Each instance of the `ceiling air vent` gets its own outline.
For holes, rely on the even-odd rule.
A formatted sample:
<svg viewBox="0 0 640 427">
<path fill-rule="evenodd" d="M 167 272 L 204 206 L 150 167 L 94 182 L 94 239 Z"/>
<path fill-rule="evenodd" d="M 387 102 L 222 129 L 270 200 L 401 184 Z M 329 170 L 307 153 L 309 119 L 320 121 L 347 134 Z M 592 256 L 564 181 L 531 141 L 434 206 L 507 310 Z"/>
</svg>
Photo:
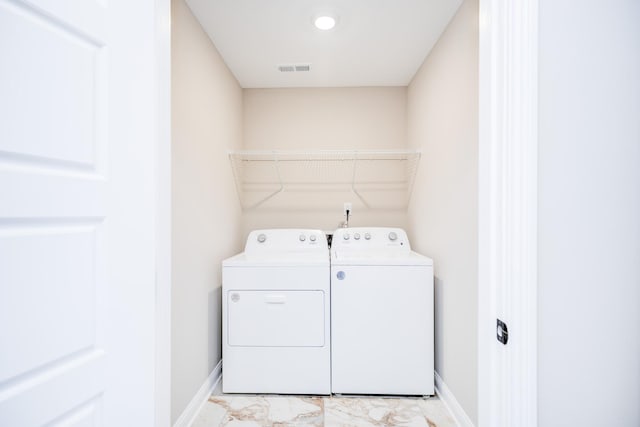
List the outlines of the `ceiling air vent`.
<svg viewBox="0 0 640 427">
<path fill-rule="evenodd" d="M 278 70 L 281 72 L 309 72 L 310 70 L 310 64 L 281 64 L 283 65 L 278 65 Z"/>
</svg>

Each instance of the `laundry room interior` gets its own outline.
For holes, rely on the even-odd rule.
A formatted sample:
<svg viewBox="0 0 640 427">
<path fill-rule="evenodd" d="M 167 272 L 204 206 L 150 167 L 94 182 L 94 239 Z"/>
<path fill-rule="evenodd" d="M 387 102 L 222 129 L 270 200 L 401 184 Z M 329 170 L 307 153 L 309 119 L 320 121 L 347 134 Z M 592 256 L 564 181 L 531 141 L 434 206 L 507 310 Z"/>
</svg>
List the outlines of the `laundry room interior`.
<svg viewBox="0 0 640 427">
<path fill-rule="evenodd" d="M 435 12 L 411 22 L 429 22 L 420 32 L 423 41 L 398 26 L 407 16 L 393 16 L 394 6 L 379 4 L 381 11 L 369 11 L 364 3 L 318 2 L 279 3 L 290 5 L 286 13 L 271 4 L 244 11 L 228 2 L 172 1 L 172 402 L 172 422 L 176 422 L 203 384 L 219 366 L 222 358 L 222 260 L 241 252 L 251 230 L 286 228 L 318 229 L 330 234 L 345 224 L 344 203 L 350 203 L 349 227 L 396 227 L 406 230 L 412 249 L 433 259 L 435 275 L 435 370 L 469 418 L 477 421 L 477 337 L 478 109 L 478 1 L 425 1 L 417 10 Z M 284 54 L 253 58 L 264 63 L 252 72 L 250 63 L 245 64 L 242 79 L 232 73 L 225 52 L 240 64 L 243 59 L 233 53 L 233 37 L 247 41 L 248 50 L 278 52 L 278 40 L 289 39 Z M 236 33 L 220 33 L 219 47 L 212 29 L 233 18 L 215 15 L 225 7 L 248 20 L 246 26 L 232 27 Z M 312 27 L 317 4 L 338 15 L 336 27 L 328 32 Z M 379 72 L 361 74 L 356 66 L 362 59 L 344 54 L 359 52 L 366 57 L 366 66 Z M 281 64 L 310 64 L 309 71 L 280 72 Z M 414 37 L 415 46 L 398 49 L 392 46 L 404 37 Z M 382 25 L 386 13 L 393 27 L 376 36 L 375 25 Z M 396 58 L 409 58 L 403 66 L 388 64 Z M 398 40 L 388 41 L 381 37 L 396 32 Z M 342 43 L 347 43 L 343 53 L 332 52 Z M 416 9 L 416 1 L 399 9 Z M 399 51 L 397 56 L 387 54 L 391 48 Z M 307 44 L 296 43 L 298 36 Z M 264 81 L 264 88 L 253 82 Z"/>
<path fill-rule="evenodd" d="M 472 0 L 388 2 L 288 1 L 252 2 L 177 0 L 172 1 L 171 46 L 172 292 L 171 299 L 171 423 L 182 427 L 202 414 L 202 404 L 224 379 L 222 298 L 223 261 L 242 252 L 253 230 L 304 228 L 333 234 L 345 223 L 345 203 L 351 205 L 349 227 L 395 227 L 405 230 L 412 249 L 433 259 L 435 390 L 456 426 L 638 425 L 639 377 L 638 219 L 640 215 L 637 118 L 640 110 L 639 4 L 621 0 L 583 3 L 578 9 L 572 1 L 493 2 Z M 495 304 L 501 299 L 513 319 L 509 360 L 502 359 L 508 335 L 496 330 Z M 335 28 L 324 32 L 313 27 L 315 17 L 326 13 L 336 17 Z M 587 387 L 596 366 L 602 372 L 595 387 Z M 419 13 L 422 8 L 437 7 L 438 13 Z M 504 263 L 488 269 L 488 258 Z M 364 425 L 386 422 L 366 418 Z M 234 413 L 239 423 L 246 412 Z M 488 295 L 498 287 L 505 293 Z"/>
</svg>

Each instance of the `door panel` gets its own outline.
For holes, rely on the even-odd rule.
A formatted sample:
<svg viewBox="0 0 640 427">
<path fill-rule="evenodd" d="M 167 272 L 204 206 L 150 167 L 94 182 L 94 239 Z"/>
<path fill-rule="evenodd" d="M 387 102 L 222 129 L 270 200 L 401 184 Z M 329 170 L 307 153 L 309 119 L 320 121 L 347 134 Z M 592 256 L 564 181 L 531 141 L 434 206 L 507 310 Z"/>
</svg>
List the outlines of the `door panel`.
<svg viewBox="0 0 640 427">
<path fill-rule="evenodd" d="M 81 225 L 75 222 L 67 225 L 53 224 L 35 224 L 6 226 L 0 230 L 0 282 L 9 284 L 0 300 L 0 325 L 11 325 L 2 328 L 2 344 L 13 351 L 0 351 L 0 382 L 7 380 L 56 360 L 94 346 L 96 339 L 96 296 L 98 284 L 95 259 L 97 255 L 96 224 Z"/>
<path fill-rule="evenodd" d="M 133 3 L 71 0 L 0 0 L 0 239 L 0 425 L 17 426 L 153 425 L 154 247 L 154 113 L 153 52 L 154 40 L 154 1 L 148 0 Z"/>
<path fill-rule="evenodd" d="M 4 36 L 0 39 L 0 50 L 3 56 L 3 63 L 12 65 L 2 70 L 1 92 L 7 101 L 0 102 L 4 136 L 0 141 L 0 150 L 19 156 L 29 156 L 40 162 L 56 160 L 73 163 L 78 167 L 94 167 L 97 140 L 102 134 L 96 119 L 104 110 L 104 100 L 98 87 L 105 84 L 105 61 L 101 60 L 102 44 L 67 24 L 26 7 L 4 2 L 0 4 L 0 27 Z"/>
</svg>

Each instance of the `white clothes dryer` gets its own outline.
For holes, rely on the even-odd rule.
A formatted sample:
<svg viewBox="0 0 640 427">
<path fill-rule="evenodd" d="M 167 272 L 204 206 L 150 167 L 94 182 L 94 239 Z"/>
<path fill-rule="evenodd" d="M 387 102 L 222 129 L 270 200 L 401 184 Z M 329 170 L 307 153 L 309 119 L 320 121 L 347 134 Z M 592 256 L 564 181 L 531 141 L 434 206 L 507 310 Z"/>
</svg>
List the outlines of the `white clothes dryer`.
<svg viewBox="0 0 640 427">
<path fill-rule="evenodd" d="M 372 228 L 339 228 L 333 235 L 331 255 L 332 377 L 332 392 L 346 394 L 418 395 L 434 395 L 434 324 L 433 261 L 412 251 L 405 231 L 398 228 Z"/>
<path fill-rule="evenodd" d="M 248 237 L 244 252 L 222 262 L 223 356 L 223 371 L 222 390 L 226 393 L 330 394 L 330 262 L 326 236 L 322 231 L 302 229 L 253 230 Z"/>
</svg>

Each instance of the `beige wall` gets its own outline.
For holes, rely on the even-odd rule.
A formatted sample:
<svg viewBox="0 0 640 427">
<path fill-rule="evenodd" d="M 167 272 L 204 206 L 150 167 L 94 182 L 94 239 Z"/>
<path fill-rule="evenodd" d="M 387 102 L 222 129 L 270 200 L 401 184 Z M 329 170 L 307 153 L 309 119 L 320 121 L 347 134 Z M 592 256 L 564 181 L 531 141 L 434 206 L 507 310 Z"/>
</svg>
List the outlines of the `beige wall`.
<svg viewBox="0 0 640 427">
<path fill-rule="evenodd" d="M 243 104 L 244 126 L 244 150 L 340 150 L 363 149 L 406 149 L 406 87 L 364 87 L 357 88 L 245 89 Z M 367 211 L 359 202 L 355 195 L 347 193 L 336 196 L 318 192 L 314 197 L 313 209 L 296 208 L 295 194 L 276 195 L 273 200 L 257 209 L 245 211 L 243 215 L 243 238 L 251 229 L 277 227 L 304 227 L 334 230 L 343 219 L 343 202 L 352 202 L 354 210 L 351 225 L 356 226 L 373 225 L 406 226 L 406 210 Z"/>
<path fill-rule="evenodd" d="M 478 102 L 478 0 L 466 0 L 408 87 L 408 139 L 411 147 L 422 150 L 422 158 L 409 211 L 409 232 L 414 249 L 434 258 L 436 279 L 436 370 L 473 422 L 477 423 L 477 226 Z"/>
<path fill-rule="evenodd" d="M 227 150 L 240 148 L 242 136 L 242 91 L 211 42 L 187 7 L 183 0 L 174 0 L 172 4 L 172 242 L 172 421 L 177 419 L 221 358 L 221 310 L 220 293 L 221 279 L 220 264 L 221 260 L 240 251 L 240 212 L 227 155 Z"/>
</svg>

